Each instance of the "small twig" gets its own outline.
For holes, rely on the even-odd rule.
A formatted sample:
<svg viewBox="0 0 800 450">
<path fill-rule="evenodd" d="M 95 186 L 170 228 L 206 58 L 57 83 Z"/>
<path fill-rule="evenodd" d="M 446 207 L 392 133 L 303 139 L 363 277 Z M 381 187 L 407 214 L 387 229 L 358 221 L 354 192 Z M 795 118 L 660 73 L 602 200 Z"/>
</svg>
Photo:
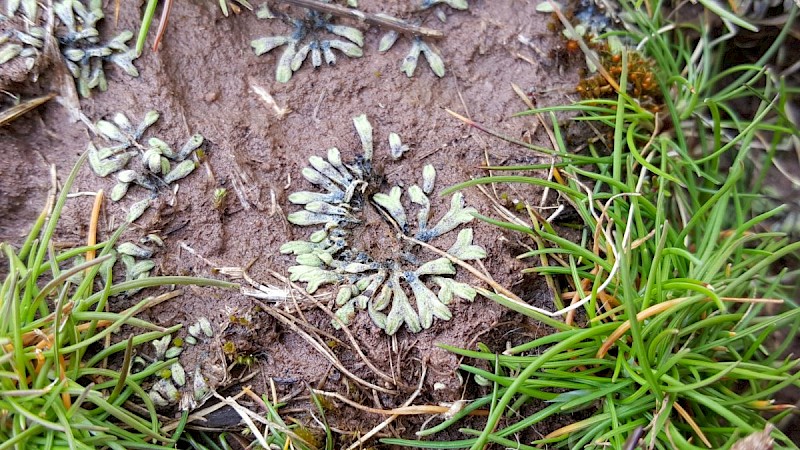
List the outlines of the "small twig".
<svg viewBox="0 0 800 450">
<path fill-rule="evenodd" d="M 444 34 L 440 31 L 425 27 L 413 25 L 402 20 L 391 16 L 371 14 L 334 4 L 323 3 L 315 0 L 276 0 L 279 2 L 286 3 L 338 16 L 345 17 L 386 28 L 405 34 L 430 38 L 443 38 Z"/>
<path fill-rule="evenodd" d="M 0 112 L 0 125 L 4 125 L 16 119 L 50 100 L 57 95 L 53 93 L 51 93 L 46 95 L 34 98 L 23 102 Z"/>
</svg>

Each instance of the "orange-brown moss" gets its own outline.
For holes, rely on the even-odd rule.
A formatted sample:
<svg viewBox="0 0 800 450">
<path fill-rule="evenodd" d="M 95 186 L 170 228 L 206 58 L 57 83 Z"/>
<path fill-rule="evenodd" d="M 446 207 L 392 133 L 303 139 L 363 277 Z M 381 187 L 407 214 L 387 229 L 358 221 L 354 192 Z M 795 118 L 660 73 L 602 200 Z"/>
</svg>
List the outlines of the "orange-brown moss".
<svg viewBox="0 0 800 450">
<path fill-rule="evenodd" d="M 652 112 L 659 112 L 663 105 L 663 96 L 655 74 L 653 61 L 634 51 L 627 50 L 627 85 L 625 91 L 638 101 L 640 105 Z M 576 92 L 584 99 L 611 99 L 616 98 L 617 94 L 614 88 L 604 76 L 599 73 L 587 78 L 582 78 L 576 87 Z M 606 43 L 592 44 L 593 49 L 597 52 L 600 62 L 614 80 L 619 83 L 623 69 L 621 54 L 612 54 Z"/>
</svg>

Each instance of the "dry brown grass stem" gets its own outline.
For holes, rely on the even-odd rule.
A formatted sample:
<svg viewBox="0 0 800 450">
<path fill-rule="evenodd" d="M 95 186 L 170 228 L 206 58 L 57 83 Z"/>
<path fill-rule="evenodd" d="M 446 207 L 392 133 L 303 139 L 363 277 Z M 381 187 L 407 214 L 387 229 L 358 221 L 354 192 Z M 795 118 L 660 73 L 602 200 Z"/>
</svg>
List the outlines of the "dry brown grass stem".
<svg viewBox="0 0 800 450">
<path fill-rule="evenodd" d="M 346 376 L 361 385 L 368 388 L 392 395 L 397 393 L 395 390 L 389 389 L 366 381 L 349 371 L 338 359 L 318 335 L 315 328 L 308 323 L 304 324 L 311 332 L 318 336 L 316 338 L 302 329 L 295 323 L 297 319 L 290 315 L 254 298 L 254 302 L 274 318 L 289 328 L 296 333 Z"/>
<path fill-rule="evenodd" d="M 353 450 L 362 448 L 363 444 L 395 420 L 400 415 L 394 414 L 386 418 L 386 419 L 349 446 L 346 450 Z M 402 407 L 406 407 L 410 406 L 422 390 L 427 372 L 427 367 L 424 359 L 422 362 L 422 368 L 419 383 L 416 389 L 402 405 Z"/>
<path fill-rule="evenodd" d="M 289 286 L 296 292 L 312 303 L 321 310 L 340 326 L 340 329 L 344 332 L 351 344 L 352 349 L 356 352 L 364 363 L 379 377 L 385 381 L 396 384 L 395 378 L 387 374 L 376 367 L 363 352 L 359 344 L 350 330 L 330 309 L 289 279 L 274 271 L 270 270 L 270 275 Z"/>
<path fill-rule="evenodd" d="M 88 232 L 87 235 L 87 246 L 92 247 L 97 243 L 97 231 L 100 211 L 103 203 L 104 195 L 103 190 L 101 189 L 97 191 L 91 212 Z M 87 262 L 95 259 L 96 251 L 94 248 L 87 250 L 85 258 Z M 88 274 L 90 269 L 86 269 L 86 273 Z"/>
</svg>

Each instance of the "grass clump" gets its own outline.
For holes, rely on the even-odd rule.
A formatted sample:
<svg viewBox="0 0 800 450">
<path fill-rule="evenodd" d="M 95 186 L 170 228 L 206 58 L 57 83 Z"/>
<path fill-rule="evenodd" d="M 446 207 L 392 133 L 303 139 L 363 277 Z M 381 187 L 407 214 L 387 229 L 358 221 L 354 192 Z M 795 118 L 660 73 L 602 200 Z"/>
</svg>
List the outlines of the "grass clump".
<svg viewBox="0 0 800 450">
<path fill-rule="evenodd" d="M 729 448 L 744 436 L 769 428 L 776 448 L 798 448 L 777 427 L 768 427 L 768 421 L 776 425 L 794 406 L 773 404 L 774 395 L 786 386 L 800 386 L 799 360 L 784 356 L 800 328 L 800 310 L 792 297 L 797 272 L 779 268 L 799 253 L 800 244 L 764 225 L 784 208 L 755 214 L 752 208 L 774 157 L 798 131 L 782 109 L 795 90 L 766 64 L 782 44 L 797 15 L 797 6 L 788 13 L 784 27 L 766 54 L 757 63 L 724 68 L 722 55 L 734 36 L 717 37 L 702 15 L 699 22 L 675 23 L 664 4 L 622 2 L 627 31 L 615 33 L 652 61 L 652 73 L 665 103 L 660 113 L 628 92 L 631 49 L 619 53 L 620 74 L 603 74 L 616 93 L 614 98 L 587 99 L 565 106 L 527 111 L 551 122 L 552 150 L 501 137 L 559 162 L 527 166 L 491 167 L 492 171 L 550 170 L 552 177 L 496 175 L 453 186 L 450 191 L 485 183 L 527 183 L 555 191 L 583 220 L 580 243 L 566 238 L 531 206 L 525 221 L 509 213 L 501 220 L 483 216 L 483 220 L 525 235 L 535 243 L 522 257 L 539 263 L 527 271 L 545 276 L 553 289 L 556 312 L 546 311 L 507 296 L 486 291 L 484 295 L 553 327 L 556 332 L 497 354 L 481 343 L 477 350 L 446 347 L 457 354 L 489 363 L 491 371 L 467 364 L 462 369 L 493 384 L 493 390 L 441 424 L 416 434 L 424 438 L 451 426 L 477 408 L 491 409 L 483 430 L 461 428 L 465 440 L 435 443 L 388 439 L 383 442 L 425 448 L 484 448 L 489 442 L 512 448 L 623 448 L 630 436 L 640 434 L 647 449 Z M 571 152 L 555 115 L 566 112 L 600 130 L 611 130 L 612 139 L 589 142 L 585 152 Z M 562 415 L 572 423 L 531 442 L 521 442 L 518 435 L 527 429 Z M 744 114 L 733 107 L 746 99 L 758 106 Z M 777 344 L 769 338 L 779 327 L 785 330 L 784 340 Z M 535 413 L 522 414 L 533 401 L 545 402 Z M 589 412 L 576 422 L 571 414 L 581 409 Z M 576 324 L 576 313 L 586 320 Z"/>
<path fill-rule="evenodd" d="M 113 248 L 124 228 L 119 229 L 108 241 L 99 244 L 62 250 L 57 250 L 52 239 L 62 210 L 81 163 L 87 158 L 85 154 L 68 177 L 57 200 L 48 204 L 37 220 L 21 248 L 17 251 L 8 243 L 0 243 L 0 249 L 8 263 L 8 272 L 0 290 L 0 448 L 143 449 L 173 448 L 177 438 L 163 433 L 154 405 L 141 385 L 144 378 L 169 365 L 160 361 L 135 374 L 129 374 L 133 348 L 175 332 L 181 325 L 165 328 L 134 317 L 159 299 L 146 298 L 122 312 L 107 312 L 109 297 L 133 290 L 151 287 L 186 284 L 233 287 L 232 283 L 187 277 L 151 277 L 114 284 L 113 279 Z M 126 339 L 113 344 L 106 340 L 121 330 L 128 334 Z M 131 412 L 127 402 L 134 402 L 142 406 L 143 415 Z M 73 266 L 77 258 L 97 252 L 97 257 Z M 123 359 L 120 367 L 112 369 L 119 360 Z M 116 357 L 116 361 L 108 364 L 109 358 Z"/>
</svg>

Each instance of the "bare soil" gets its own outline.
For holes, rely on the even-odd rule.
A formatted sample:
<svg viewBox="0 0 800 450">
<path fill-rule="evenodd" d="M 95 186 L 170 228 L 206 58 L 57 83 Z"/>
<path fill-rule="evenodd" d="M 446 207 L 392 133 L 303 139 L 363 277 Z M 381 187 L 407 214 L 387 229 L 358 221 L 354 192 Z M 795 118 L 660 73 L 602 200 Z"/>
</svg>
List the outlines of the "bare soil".
<svg viewBox="0 0 800 450">
<path fill-rule="evenodd" d="M 124 236 L 131 242 L 148 233 L 159 233 L 166 245 L 156 253 L 157 274 L 222 277 L 213 267 L 240 266 L 257 282 L 281 286 L 270 271 L 285 275 L 294 258 L 278 253 L 281 243 L 306 237 L 309 230 L 287 223 L 286 214 L 297 209 L 285 199 L 289 193 L 311 187 L 299 176 L 309 157 L 338 146 L 346 160 L 353 160 L 361 146 L 350 119 L 365 112 L 374 126 L 379 189 L 419 182 L 422 166 L 432 163 L 438 171 L 437 190 L 486 173 L 484 164 L 540 162 L 536 155 L 470 129 L 444 111 L 447 107 L 511 137 L 542 140 L 531 118 L 510 118 L 513 113 L 527 109 L 510 85 L 516 83 L 540 105 L 563 103 L 578 77 L 546 54 L 562 43 L 546 26 L 550 16 L 534 12 L 534 0 L 485 1 L 472 1 L 467 12 L 448 11 L 446 24 L 429 15 L 424 24 L 442 30 L 447 37 L 437 42 L 448 71 L 440 80 L 421 59 L 413 79 L 398 70 L 410 42 L 404 38 L 385 54 L 376 52 L 382 31 L 373 26 L 366 31 L 365 56 L 357 60 L 339 56 L 336 66 L 313 69 L 308 62 L 284 85 L 273 79 L 279 51 L 256 57 L 249 46 L 251 39 L 287 32 L 285 23 L 259 20 L 251 12 L 224 17 L 214 2 L 175 2 L 160 51 L 147 51 L 135 63 L 141 76 L 133 79 L 107 64 L 108 91 L 79 101 L 82 113 L 92 121 L 108 119 L 121 110 L 136 122 L 151 108 L 163 114 L 150 133 L 177 147 L 194 132 L 206 136 L 205 161 L 197 172 L 180 182 L 176 197 L 161 192 L 151 209 Z M 415 404 L 445 404 L 478 395 L 480 390 L 457 374 L 458 358 L 436 346 L 441 343 L 468 348 L 480 340 L 499 350 L 511 342 L 536 336 L 547 331 L 482 298 L 452 306 L 453 318 L 415 335 L 402 328 L 393 340 L 374 327 L 366 313 L 359 314 L 350 328 L 364 353 L 379 369 L 396 377 L 399 393 L 376 396 L 349 381 L 297 333 L 278 323 L 250 298 L 231 291 L 191 288 L 182 296 L 148 311 L 144 317 L 162 325 L 194 323 L 201 315 L 210 319 L 218 333 L 214 341 L 187 350 L 181 359 L 188 372 L 194 367 L 222 366 L 221 345 L 233 341 L 239 354 L 251 356 L 251 367 L 216 380 L 227 393 L 237 392 L 237 376 L 256 375 L 246 381 L 258 394 L 273 392 L 287 399 L 286 411 L 302 423 L 310 424 L 308 386 L 335 391 L 367 406 L 386 409 L 399 406 L 419 383 L 423 359 L 429 369 Z M 62 181 L 93 136 L 59 102 L 53 101 L 0 130 L 3 151 L 0 157 L 0 239 L 18 243 L 43 206 L 49 186 L 48 165 L 55 164 Z M 481 223 L 474 223 L 475 242 L 488 250 L 485 267 L 500 284 L 510 287 L 535 306 L 551 307 L 551 296 L 540 280 L 520 274 L 527 263 L 514 259 L 523 249 L 513 236 Z M 326 413 L 332 426 L 342 432 L 338 445 L 344 446 L 386 418 L 339 404 Z M 85 242 L 92 196 L 77 196 L 69 201 L 59 229 L 59 241 L 66 246 Z M 302 319 L 346 342 L 343 333 L 332 329 L 329 318 L 295 293 L 287 303 L 268 306 L 294 312 L 295 303 L 303 307 Z M 137 30 L 143 6 L 136 2 L 122 2 L 117 25 L 109 13 L 100 32 L 113 37 L 123 29 Z M 101 227 L 105 237 L 119 224 L 132 203 L 150 194 L 137 186 L 118 204 L 106 203 Z M 49 71 L 36 83 L 5 79 L 7 89 L 26 97 L 65 89 Z M 344 366 L 369 382 L 382 383 L 351 349 L 349 344 L 330 345 Z M 114 178 L 101 179 L 84 166 L 73 191 L 111 190 Z M 425 417 L 401 417 L 378 435 L 412 437 Z M 364 11 L 402 15 L 411 8 L 410 2 L 361 1 Z M 389 132 L 397 132 L 412 149 L 399 161 L 390 160 L 387 141 Z M 465 191 L 467 204 L 491 216 L 491 204 L 476 188 Z M 381 240 L 382 228 L 367 227 L 363 238 L 379 253 L 393 250 Z M 506 194 L 538 204 L 542 192 L 529 188 Z M 450 201 L 433 195 L 434 217 L 441 217 Z M 216 207 L 212 193 L 221 186 L 230 192 L 224 203 Z M 231 322 L 231 317 L 252 316 L 249 327 Z M 256 91 L 264 90 L 274 98 L 275 106 L 267 104 Z M 520 33 L 532 40 L 537 50 L 517 41 Z M 113 308 L 125 308 L 134 300 L 119 298 Z M 479 285 L 479 281 L 461 273 L 460 279 Z M 234 183 L 241 186 L 242 198 L 234 194 Z M 557 423 L 531 432 L 544 434 Z"/>
</svg>

